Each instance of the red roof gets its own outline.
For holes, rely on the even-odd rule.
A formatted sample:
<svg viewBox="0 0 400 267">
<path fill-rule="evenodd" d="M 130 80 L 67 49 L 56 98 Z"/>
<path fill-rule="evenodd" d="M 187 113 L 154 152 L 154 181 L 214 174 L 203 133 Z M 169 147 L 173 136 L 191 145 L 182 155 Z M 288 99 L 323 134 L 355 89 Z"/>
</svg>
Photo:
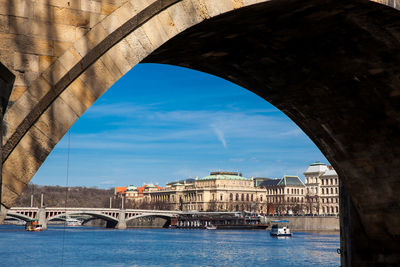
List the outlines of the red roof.
<svg viewBox="0 0 400 267">
<path fill-rule="evenodd" d="M 127 187 L 116 187 L 115 192 L 116 190 L 117 195 L 119 192 L 119 194 L 123 194 L 126 193 Z"/>
</svg>

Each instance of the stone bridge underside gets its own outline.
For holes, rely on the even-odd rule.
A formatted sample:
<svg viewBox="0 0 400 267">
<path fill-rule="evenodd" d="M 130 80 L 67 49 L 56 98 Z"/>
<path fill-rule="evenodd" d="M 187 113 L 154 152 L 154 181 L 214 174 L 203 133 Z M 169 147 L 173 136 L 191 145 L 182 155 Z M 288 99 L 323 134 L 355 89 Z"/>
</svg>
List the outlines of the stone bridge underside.
<svg viewBox="0 0 400 267">
<path fill-rule="evenodd" d="M 357 266 L 376 264 L 395 264 L 400 262 L 400 18 L 399 10 L 369 1 L 347 0 L 274 0 L 270 1 L 238 0 L 90 0 L 73 1 L 52 0 L 0 0 L 0 60 L 16 77 L 3 123 L 3 160 L 1 202 L 3 206 L 10 207 L 23 190 L 53 148 L 72 125 L 109 87 L 139 62 L 158 62 L 188 67 L 210 73 L 236 83 L 266 99 L 285 113 L 305 131 L 336 169 L 350 197 L 341 210 L 344 219 L 342 240 L 346 241 L 342 251 L 346 255 L 342 265 Z M 388 1 L 395 8 L 398 1 Z"/>
</svg>

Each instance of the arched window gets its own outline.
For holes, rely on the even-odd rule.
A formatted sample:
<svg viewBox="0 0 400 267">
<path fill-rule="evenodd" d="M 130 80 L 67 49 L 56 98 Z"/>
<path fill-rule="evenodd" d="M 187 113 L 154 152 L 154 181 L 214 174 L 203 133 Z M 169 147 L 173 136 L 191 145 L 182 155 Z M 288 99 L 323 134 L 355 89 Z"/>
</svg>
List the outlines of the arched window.
<svg viewBox="0 0 400 267">
<path fill-rule="evenodd" d="M 233 195 L 234 194 L 230 193 L 230 200 L 233 201 Z"/>
<path fill-rule="evenodd" d="M 249 201 L 249 194 L 247 194 L 246 197 L 246 201 Z"/>
<path fill-rule="evenodd" d="M 322 188 L 322 196 L 324 193 L 324 188 Z"/>
<path fill-rule="evenodd" d="M 253 194 L 251 194 L 251 201 L 253 201 Z"/>
<path fill-rule="evenodd" d="M 260 199 L 261 203 L 263 200 L 263 196 L 261 194 Z"/>
<path fill-rule="evenodd" d="M 239 195 L 240 194 L 236 193 L 236 201 L 240 200 L 239 199 Z"/>
<path fill-rule="evenodd" d="M 337 205 L 336 208 L 336 213 L 339 213 L 339 210 Z"/>
<path fill-rule="evenodd" d="M 333 194 L 333 188 L 331 188 L 331 194 Z"/>
<path fill-rule="evenodd" d="M 288 188 L 287 190 L 287 194 L 291 193 L 290 192 Z"/>
<path fill-rule="evenodd" d="M 244 194 L 241 194 L 241 201 L 244 201 Z"/>
</svg>

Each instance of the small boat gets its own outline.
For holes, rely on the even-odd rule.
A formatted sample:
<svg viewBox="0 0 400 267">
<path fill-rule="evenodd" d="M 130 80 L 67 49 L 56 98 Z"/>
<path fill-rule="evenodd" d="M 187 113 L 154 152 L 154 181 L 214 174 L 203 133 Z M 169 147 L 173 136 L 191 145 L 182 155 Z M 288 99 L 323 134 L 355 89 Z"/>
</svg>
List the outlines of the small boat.
<svg viewBox="0 0 400 267">
<path fill-rule="evenodd" d="M 292 236 L 290 229 L 288 225 L 289 221 L 287 220 L 279 220 L 277 221 L 271 221 L 272 226 L 270 231 L 270 235 L 273 236 L 279 237 L 282 236 Z"/>
<path fill-rule="evenodd" d="M 82 221 L 78 220 L 79 219 L 67 218 L 66 221 L 66 226 L 80 226 L 82 225 Z"/>
<path fill-rule="evenodd" d="M 210 230 L 216 230 L 217 228 L 217 226 L 211 225 L 212 224 L 208 225 L 205 227 L 205 229 Z"/>
<path fill-rule="evenodd" d="M 29 221 L 28 221 L 25 226 L 25 230 L 28 231 L 41 231 L 43 230 L 42 225 L 40 225 L 39 226 L 38 221 L 37 219 L 33 219 Z"/>
</svg>

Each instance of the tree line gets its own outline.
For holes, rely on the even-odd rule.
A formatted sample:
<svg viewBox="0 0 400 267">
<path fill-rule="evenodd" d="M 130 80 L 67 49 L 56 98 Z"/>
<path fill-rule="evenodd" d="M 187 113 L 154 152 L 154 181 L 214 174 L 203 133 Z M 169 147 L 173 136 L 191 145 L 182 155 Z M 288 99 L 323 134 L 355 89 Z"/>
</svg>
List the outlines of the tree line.
<svg viewBox="0 0 400 267">
<path fill-rule="evenodd" d="M 100 189 L 92 187 L 83 187 L 79 186 L 73 187 L 51 186 L 46 186 L 31 184 L 28 185 L 19 197 L 14 205 L 16 207 L 31 207 L 31 197 L 33 194 L 33 207 L 40 207 L 41 195 L 42 193 L 44 197 L 44 206 L 53 207 L 79 207 L 102 208 L 109 207 L 110 197 L 114 197 L 114 189 Z"/>
</svg>

